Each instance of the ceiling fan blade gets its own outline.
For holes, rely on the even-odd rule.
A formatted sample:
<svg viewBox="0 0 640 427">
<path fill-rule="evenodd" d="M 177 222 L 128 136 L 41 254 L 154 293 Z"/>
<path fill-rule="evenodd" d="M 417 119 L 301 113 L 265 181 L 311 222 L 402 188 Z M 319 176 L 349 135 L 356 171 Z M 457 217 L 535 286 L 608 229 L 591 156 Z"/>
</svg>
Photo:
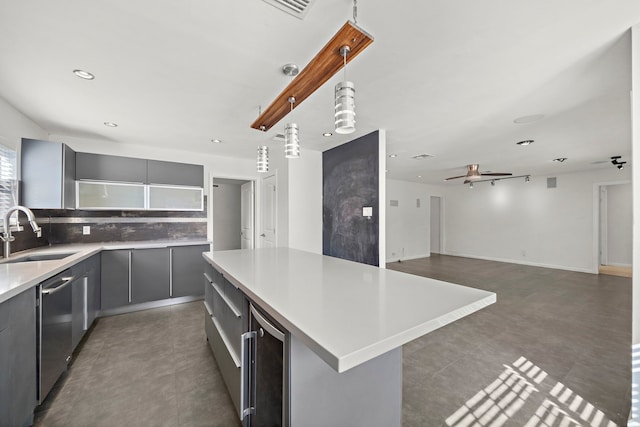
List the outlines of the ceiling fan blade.
<svg viewBox="0 0 640 427">
<path fill-rule="evenodd" d="M 481 173 L 482 176 L 510 176 L 513 174 L 511 173 Z"/>
<path fill-rule="evenodd" d="M 459 176 L 451 177 L 445 179 L 445 181 L 456 179 L 463 178 L 467 177 L 467 175 L 463 175 Z"/>
</svg>

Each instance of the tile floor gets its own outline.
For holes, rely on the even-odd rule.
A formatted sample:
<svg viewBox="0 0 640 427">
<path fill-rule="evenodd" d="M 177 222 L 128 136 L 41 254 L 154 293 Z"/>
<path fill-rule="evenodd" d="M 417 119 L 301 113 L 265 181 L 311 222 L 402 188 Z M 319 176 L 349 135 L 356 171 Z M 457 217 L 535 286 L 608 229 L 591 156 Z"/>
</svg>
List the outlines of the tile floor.
<svg viewBox="0 0 640 427">
<path fill-rule="evenodd" d="M 404 349 L 403 425 L 432 427 L 507 426 L 547 427 L 556 426 L 625 426 L 630 404 L 631 279 L 611 276 L 601 276 L 455 257 L 434 255 L 430 258 L 389 264 L 389 268 L 493 291 L 499 296 L 496 304 L 406 345 Z M 175 306 L 98 319 L 69 369 L 36 414 L 35 426 L 239 426 L 235 412 L 205 338 L 203 324 L 204 309 L 201 301 Z"/>
</svg>

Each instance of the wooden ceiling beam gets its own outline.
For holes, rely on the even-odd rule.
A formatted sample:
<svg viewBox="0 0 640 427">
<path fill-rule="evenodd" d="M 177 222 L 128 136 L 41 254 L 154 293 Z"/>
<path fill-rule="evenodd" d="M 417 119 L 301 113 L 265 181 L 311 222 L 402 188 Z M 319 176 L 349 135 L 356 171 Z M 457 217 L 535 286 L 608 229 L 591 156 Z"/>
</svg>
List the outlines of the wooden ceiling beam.
<svg viewBox="0 0 640 427">
<path fill-rule="evenodd" d="M 275 125 L 290 112 L 291 107 L 289 101 L 289 97 L 293 96 L 295 100 L 294 108 L 296 107 L 320 87 L 336 73 L 343 68 L 344 60 L 340 53 L 340 47 L 349 46 L 351 52 L 347 55 L 346 62 L 348 63 L 373 42 L 373 38 L 349 20 L 344 25 L 323 48 L 262 113 L 250 126 L 255 129 L 266 131 Z"/>
</svg>

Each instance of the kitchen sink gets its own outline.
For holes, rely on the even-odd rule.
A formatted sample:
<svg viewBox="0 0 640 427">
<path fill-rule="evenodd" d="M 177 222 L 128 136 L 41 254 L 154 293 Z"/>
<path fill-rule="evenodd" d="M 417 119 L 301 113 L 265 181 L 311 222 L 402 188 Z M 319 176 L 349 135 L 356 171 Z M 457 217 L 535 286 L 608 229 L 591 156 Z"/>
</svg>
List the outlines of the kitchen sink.
<svg viewBox="0 0 640 427">
<path fill-rule="evenodd" d="M 60 260 L 65 258 L 76 254 L 78 252 L 74 252 L 68 253 L 53 253 L 31 254 L 23 255 L 21 256 L 11 257 L 8 259 L 1 259 L 0 264 L 7 264 L 27 262 L 43 261 L 52 260 Z"/>
</svg>

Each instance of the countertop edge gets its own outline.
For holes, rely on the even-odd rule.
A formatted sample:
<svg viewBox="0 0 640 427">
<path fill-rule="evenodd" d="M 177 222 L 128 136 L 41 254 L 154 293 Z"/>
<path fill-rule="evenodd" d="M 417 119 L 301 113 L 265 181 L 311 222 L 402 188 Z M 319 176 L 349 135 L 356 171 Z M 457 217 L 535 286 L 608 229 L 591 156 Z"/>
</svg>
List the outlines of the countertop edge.
<svg viewBox="0 0 640 427">
<path fill-rule="evenodd" d="M 298 339 L 301 341 L 338 373 L 342 373 L 350 369 L 388 352 L 426 334 L 475 312 L 496 302 L 497 298 L 495 293 L 486 291 L 489 295 L 438 318 L 419 325 L 354 352 L 338 357 L 300 329 L 282 314 L 250 289 L 240 282 L 229 272 L 212 258 L 212 252 L 205 252 L 201 255 L 210 264 L 223 273 L 224 277 L 241 290 L 250 298 Z"/>
<path fill-rule="evenodd" d="M 28 268 L 40 270 L 23 282 L 4 291 L 0 291 L 0 303 L 4 302 L 68 268 L 94 255 L 106 250 L 133 249 L 148 249 L 169 247 L 211 245 L 211 240 L 197 240 L 171 241 L 112 242 L 69 244 L 64 244 L 31 249 L 14 253 L 14 255 L 37 254 L 50 254 L 77 251 L 75 254 L 59 260 L 33 261 L 23 264 L 0 264 L 0 280 L 11 274 L 10 270 L 26 269 Z"/>
</svg>

